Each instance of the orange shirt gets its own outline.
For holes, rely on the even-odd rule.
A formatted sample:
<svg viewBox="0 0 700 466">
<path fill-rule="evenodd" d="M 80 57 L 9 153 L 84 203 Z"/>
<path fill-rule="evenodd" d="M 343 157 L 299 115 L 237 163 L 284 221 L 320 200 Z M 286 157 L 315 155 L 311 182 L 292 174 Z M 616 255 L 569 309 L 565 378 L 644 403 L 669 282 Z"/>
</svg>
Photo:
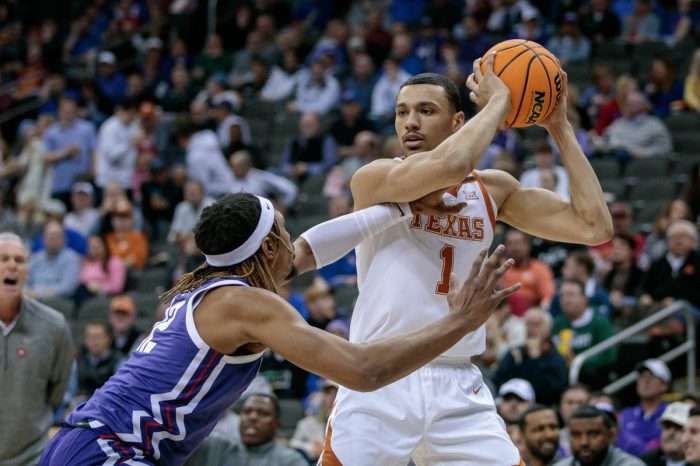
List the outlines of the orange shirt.
<svg viewBox="0 0 700 466">
<path fill-rule="evenodd" d="M 524 305 L 528 307 L 548 304 L 555 293 L 555 285 L 553 273 L 549 266 L 542 262 L 536 259 L 530 259 L 524 263 L 519 265 L 513 265 L 504 275 L 502 279 L 502 287 L 509 287 L 520 281 L 522 287 L 513 296 Z M 525 310 L 518 309 L 516 313 L 518 315 Z"/>
<path fill-rule="evenodd" d="M 126 262 L 133 262 L 132 268 L 141 269 L 145 266 L 148 256 L 148 242 L 144 233 L 137 231 L 131 231 L 119 237 L 114 232 L 110 233 L 106 236 L 107 247 L 111 256 L 115 256 L 120 258 Z"/>
</svg>

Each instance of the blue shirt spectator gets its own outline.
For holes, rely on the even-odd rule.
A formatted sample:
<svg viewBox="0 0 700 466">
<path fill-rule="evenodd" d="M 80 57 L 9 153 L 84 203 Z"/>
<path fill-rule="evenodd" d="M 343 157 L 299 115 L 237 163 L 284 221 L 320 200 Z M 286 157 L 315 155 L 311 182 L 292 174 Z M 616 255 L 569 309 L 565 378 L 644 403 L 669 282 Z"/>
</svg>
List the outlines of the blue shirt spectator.
<svg viewBox="0 0 700 466">
<path fill-rule="evenodd" d="M 414 24 L 422 17 L 426 4 L 425 0 L 392 0 L 389 9 L 392 22 L 401 22 L 409 24 Z"/>
<path fill-rule="evenodd" d="M 59 105 L 58 121 L 48 128 L 45 137 L 46 152 L 45 159 L 47 163 L 52 164 L 52 194 L 64 194 L 69 197 L 71 188 L 76 177 L 81 174 L 89 173 L 92 155 L 95 148 L 96 140 L 96 132 L 93 124 L 77 117 L 77 105 L 75 101 L 69 98 L 63 98 Z"/>
<path fill-rule="evenodd" d="M 58 222 L 51 221 L 44 227 L 44 236 L 46 244 L 46 249 L 32 254 L 29 263 L 29 278 L 26 285 L 29 295 L 36 297 L 43 297 L 56 296 L 71 297 L 79 283 L 80 259 L 77 253 L 65 246 L 65 236 L 63 228 Z"/>
<path fill-rule="evenodd" d="M 98 59 L 98 72 L 96 76 L 96 82 L 99 93 L 103 96 L 113 105 L 123 98 L 126 92 L 127 87 L 127 83 L 126 79 L 122 73 L 116 70 L 116 57 L 112 52 L 104 51 L 99 54 Z"/>
<path fill-rule="evenodd" d="M 344 286 L 356 283 L 357 273 L 355 251 L 353 250 L 335 262 L 318 269 L 317 274 L 323 278 L 332 288 L 339 286 Z"/>
</svg>

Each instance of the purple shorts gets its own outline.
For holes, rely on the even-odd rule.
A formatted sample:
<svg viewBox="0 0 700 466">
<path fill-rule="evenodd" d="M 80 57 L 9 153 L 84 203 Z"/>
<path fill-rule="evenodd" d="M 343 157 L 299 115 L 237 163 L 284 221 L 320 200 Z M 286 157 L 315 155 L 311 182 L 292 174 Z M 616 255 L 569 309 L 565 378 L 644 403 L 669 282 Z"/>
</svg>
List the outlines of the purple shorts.
<svg viewBox="0 0 700 466">
<path fill-rule="evenodd" d="M 94 466 L 107 464 L 113 465 L 155 466 L 157 463 L 153 460 L 145 457 L 136 450 L 120 440 L 109 429 L 97 422 L 94 427 L 81 427 L 64 425 L 48 444 L 39 462 L 40 466 Z"/>
</svg>

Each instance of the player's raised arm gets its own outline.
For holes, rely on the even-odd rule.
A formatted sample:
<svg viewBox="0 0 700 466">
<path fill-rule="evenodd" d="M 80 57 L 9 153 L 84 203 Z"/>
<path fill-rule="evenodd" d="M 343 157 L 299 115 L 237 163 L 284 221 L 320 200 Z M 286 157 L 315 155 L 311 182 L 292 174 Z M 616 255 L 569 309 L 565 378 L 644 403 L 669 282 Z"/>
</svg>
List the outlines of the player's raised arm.
<svg viewBox="0 0 700 466">
<path fill-rule="evenodd" d="M 459 110 L 459 95 L 454 85 L 442 76 L 431 74 L 414 77 L 405 83 L 397 95 L 395 128 L 404 152 L 408 157 L 402 162 L 384 159 L 370 163 L 357 171 L 350 182 L 356 209 L 384 202 L 410 202 L 437 190 L 450 187 L 462 181 L 474 168 L 493 138 L 498 127 L 510 110 L 510 91 L 493 72 L 493 54 L 488 58 L 486 74 L 482 75 L 477 60 L 474 65 L 474 73 L 466 83 L 471 91 L 470 97 L 484 108 L 474 117 L 463 125 L 464 114 Z"/>
<path fill-rule="evenodd" d="M 261 343 L 302 368 L 338 382 L 342 385 L 355 390 L 370 391 L 395 381 L 427 363 L 448 349 L 466 334 L 479 328 L 488 318 L 499 302 L 514 292 L 518 286 L 495 292 L 499 279 L 512 264 L 510 260 L 498 266 L 503 250 L 502 246 L 487 260 L 485 250 L 475 262 L 470 276 L 460 288 L 453 275 L 451 289 L 448 299 L 452 313 L 436 322 L 420 330 L 380 341 L 358 345 L 308 325 L 288 303 L 275 294 L 256 288 L 229 288 L 213 291 L 205 299 L 212 311 L 197 322 L 198 329 L 207 343 L 215 349 L 228 354 L 232 353 L 236 348 L 231 336 L 235 335 L 248 341 Z"/>
<path fill-rule="evenodd" d="M 566 117 L 567 108 L 566 99 L 566 73 L 564 78 L 562 95 L 556 109 L 549 118 L 542 123 L 559 147 L 564 165 L 569 176 L 570 190 L 571 197 L 569 203 L 547 189 L 525 188 L 509 174 L 492 170 L 484 171 L 482 175 L 492 193 L 501 196 L 503 200 L 499 210 L 498 218 L 532 235 L 551 240 L 592 245 L 599 244 L 609 240 L 613 233 L 612 223 L 600 184 L 589 162 L 581 150 L 572 127 Z"/>
</svg>

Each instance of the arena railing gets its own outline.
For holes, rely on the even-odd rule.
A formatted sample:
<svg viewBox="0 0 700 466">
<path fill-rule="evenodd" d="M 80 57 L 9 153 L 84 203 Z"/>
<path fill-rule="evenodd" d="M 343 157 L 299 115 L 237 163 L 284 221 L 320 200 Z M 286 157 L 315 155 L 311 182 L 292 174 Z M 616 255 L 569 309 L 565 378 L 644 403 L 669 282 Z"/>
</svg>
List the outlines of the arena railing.
<svg viewBox="0 0 700 466">
<path fill-rule="evenodd" d="M 665 319 L 680 313 L 684 316 L 686 331 L 686 340 L 682 344 L 657 357 L 665 362 L 671 361 L 687 353 L 687 376 L 688 392 L 694 393 L 696 384 L 696 332 L 694 316 L 690 305 L 685 301 L 677 301 L 669 306 L 664 308 L 636 323 L 622 330 L 611 337 L 599 343 L 579 354 L 573 359 L 569 372 L 569 384 L 578 384 L 581 369 L 585 361 L 599 354 L 629 338 L 644 331 Z M 633 371 L 619 378 L 602 389 L 605 394 L 614 394 L 635 381 L 639 375 L 637 371 Z"/>
</svg>

